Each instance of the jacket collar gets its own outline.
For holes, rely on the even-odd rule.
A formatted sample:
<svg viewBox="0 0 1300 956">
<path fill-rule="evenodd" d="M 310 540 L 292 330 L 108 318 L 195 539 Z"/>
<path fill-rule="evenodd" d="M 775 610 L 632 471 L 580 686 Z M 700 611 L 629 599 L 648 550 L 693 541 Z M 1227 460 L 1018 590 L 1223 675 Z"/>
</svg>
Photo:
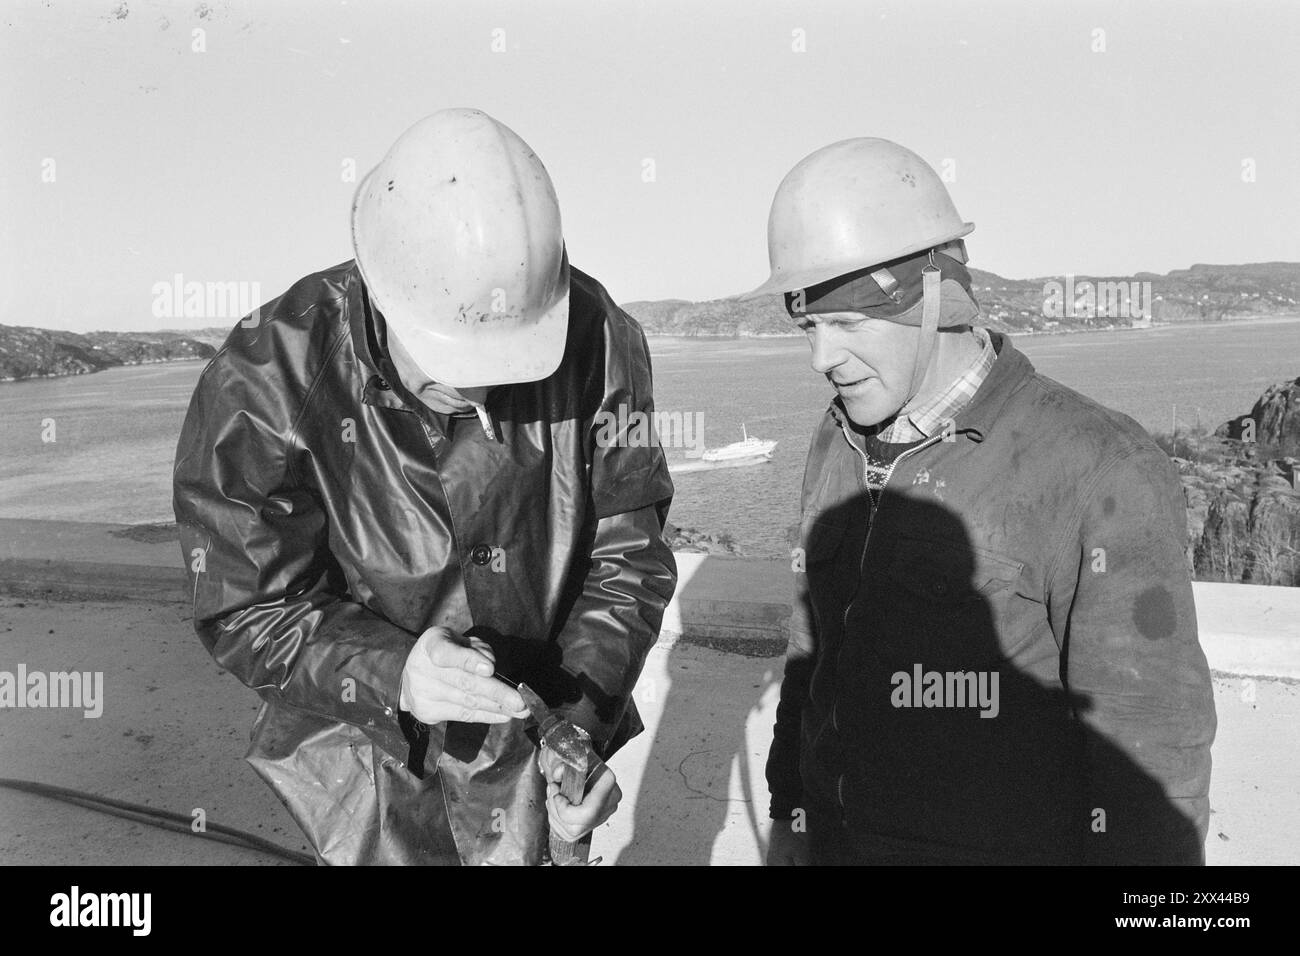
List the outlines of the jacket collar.
<svg viewBox="0 0 1300 956">
<path fill-rule="evenodd" d="M 1035 373 L 1034 367 L 1027 357 L 1015 347 L 1008 335 L 990 331 L 990 336 L 998 356 L 985 380 L 970 403 L 956 414 L 955 426 L 958 433 L 971 432 L 974 440 L 981 441 L 994 430 L 1004 407 L 1012 396 L 1029 381 Z"/>
<path fill-rule="evenodd" d="M 386 329 L 380 315 L 372 309 L 359 269 L 354 261 L 348 271 L 344 301 L 351 338 L 351 344 L 362 376 L 363 400 L 366 404 L 415 412 L 419 415 L 418 403 L 405 393 L 392 362 L 385 349 Z"/>
<path fill-rule="evenodd" d="M 1002 409 L 1013 394 L 1026 384 L 1035 373 L 1033 365 L 1025 355 L 1014 347 L 1009 337 L 1004 334 L 990 330 L 989 334 L 998 357 L 971 401 L 956 414 L 954 424 L 955 432 L 981 443 L 993 429 Z M 832 400 L 828 412 L 840 427 L 853 425 L 838 396 Z"/>
</svg>

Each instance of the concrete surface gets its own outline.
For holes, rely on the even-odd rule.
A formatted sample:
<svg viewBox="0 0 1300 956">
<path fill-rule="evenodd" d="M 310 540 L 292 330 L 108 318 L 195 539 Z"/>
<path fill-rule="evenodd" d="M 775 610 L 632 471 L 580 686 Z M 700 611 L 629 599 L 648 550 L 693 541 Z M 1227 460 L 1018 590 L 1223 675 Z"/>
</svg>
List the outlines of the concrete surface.
<svg viewBox="0 0 1300 956">
<path fill-rule="evenodd" d="M 4 519 L 0 521 L 0 669 L 103 671 L 106 698 L 103 716 L 94 720 L 70 710 L 0 709 L 0 776 L 39 780 L 189 814 L 200 807 L 210 820 L 253 832 L 295 850 L 307 850 L 290 817 L 242 760 L 258 698 L 215 665 L 193 635 L 178 545 L 167 528 Z M 680 585 L 635 693 L 648 730 L 611 761 L 625 795 L 621 810 L 595 837 L 595 852 L 616 864 L 753 864 L 762 859 L 768 828 L 764 771 L 778 691 L 791 580 L 789 563 L 678 554 Z M 1196 597 L 1202 642 L 1214 671 L 1220 731 L 1214 749 L 1211 829 L 1207 849 L 1210 863 L 1293 864 L 1300 862 L 1300 765 L 1294 757 L 1300 710 L 1300 589 L 1197 583 Z M 197 840 L 37 797 L 0 790 L 0 863 L 277 863 L 270 855 Z"/>
<path fill-rule="evenodd" d="M 1252 585 L 1196 582 L 1194 586 L 1200 640 L 1212 668 L 1227 673 L 1245 675 L 1262 675 L 1300 679 L 1300 589 Z"/>
<path fill-rule="evenodd" d="M 242 760 L 258 698 L 217 667 L 194 636 L 184 605 L 47 601 L 0 598 L 0 668 L 12 672 L 20 661 L 31 671 L 103 671 L 104 709 L 101 718 L 85 718 L 81 711 L 61 709 L 7 709 L 0 712 L 0 776 L 40 781 L 186 814 L 203 808 L 209 820 L 250 831 L 294 849 L 307 850 L 293 821 Z M 274 857 L 168 832 L 39 797 L 0 789 L 0 864 L 194 864 L 275 863 Z"/>
<path fill-rule="evenodd" d="M 288 815 L 242 760 L 257 698 L 212 662 L 193 635 L 184 605 L 2 597 L 0 601 L 0 669 L 103 670 L 105 705 L 100 719 L 85 719 L 78 710 L 0 710 L 0 776 L 34 779 L 186 813 L 202 807 L 210 820 L 257 833 L 295 850 L 306 848 Z M 595 835 L 594 851 L 613 864 L 755 864 L 761 859 L 768 829 L 763 764 L 770 741 L 781 659 L 720 652 L 684 641 L 664 640 L 652 651 L 635 694 L 648 730 L 611 761 L 626 797 L 617 815 Z M 1210 863 L 1293 864 L 1300 862 L 1300 769 L 1294 754 L 1300 686 L 1287 680 L 1219 677 L 1214 681 L 1220 724 L 1214 755 Z M 277 859 L 260 853 L 208 843 L 31 796 L 0 790 L 0 863 L 273 864 Z"/>
</svg>

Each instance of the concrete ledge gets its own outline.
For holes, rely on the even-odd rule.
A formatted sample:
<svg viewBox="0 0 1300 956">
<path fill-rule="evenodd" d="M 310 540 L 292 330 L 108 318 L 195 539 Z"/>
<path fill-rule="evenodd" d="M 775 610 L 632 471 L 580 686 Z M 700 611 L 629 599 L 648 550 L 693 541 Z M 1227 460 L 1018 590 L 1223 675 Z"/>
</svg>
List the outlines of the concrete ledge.
<svg viewBox="0 0 1300 956">
<path fill-rule="evenodd" d="M 1300 588 L 1204 582 L 1194 582 L 1194 589 L 1201 644 L 1213 669 L 1227 674 L 1300 679 Z"/>
<path fill-rule="evenodd" d="M 748 635 L 783 644 L 791 611 L 792 571 L 788 561 L 740 559 L 678 553 L 679 589 L 665 616 L 664 630 L 690 635 L 736 638 Z M 1193 582 L 1200 640 L 1212 670 L 1223 674 L 1300 679 L 1300 588 L 1292 588 L 1207 582 Z"/>
<path fill-rule="evenodd" d="M 157 526 L 0 518 L 0 561 L 55 561 L 156 567 L 183 573 L 178 537 L 174 531 L 166 533 Z"/>
<path fill-rule="evenodd" d="M 127 600 L 163 603 L 189 603 L 191 596 L 185 574 L 181 569 L 125 564 L 32 559 L 0 559 L 0 593 L 43 595 L 48 597 L 71 596 L 86 600 Z"/>
<path fill-rule="evenodd" d="M 20 519 L 0 519 L 0 591 L 12 593 L 47 593 L 75 595 L 87 599 L 123 599 L 166 602 L 189 602 L 190 596 L 177 538 L 148 526 Z"/>
<path fill-rule="evenodd" d="M 162 531 L 116 524 L 0 519 L 0 593 L 185 603 L 191 598 L 176 540 Z M 661 644 L 680 640 L 753 656 L 771 656 L 783 653 L 791 611 L 792 569 L 786 560 L 731 558 L 678 551 L 679 585 L 662 623 Z M 1197 582 L 1194 587 L 1201 641 L 1212 669 L 1223 674 L 1300 679 L 1300 588 L 1291 588 Z"/>
<path fill-rule="evenodd" d="M 779 561 L 713 557 L 700 553 L 675 552 L 679 577 L 677 590 L 665 613 L 659 640 L 670 643 L 679 639 L 720 650 L 737 651 L 752 656 L 774 656 L 784 653 L 791 611 L 789 565 Z"/>
</svg>

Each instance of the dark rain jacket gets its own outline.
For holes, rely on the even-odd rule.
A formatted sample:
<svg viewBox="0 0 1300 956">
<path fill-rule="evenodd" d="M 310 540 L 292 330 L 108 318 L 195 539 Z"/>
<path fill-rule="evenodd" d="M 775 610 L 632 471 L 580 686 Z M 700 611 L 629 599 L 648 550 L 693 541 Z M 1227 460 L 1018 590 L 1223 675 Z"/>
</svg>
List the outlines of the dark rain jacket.
<svg viewBox="0 0 1300 956">
<path fill-rule="evenodd" d="M 673 490 L 661 447 L 605 431 L 599 444 L 597 415 L 652 411 L 651 368 L 643 332 L 590 277 L 572 269 L 568 342 L 560 369 L 542 382 L 498 387 L 486 401 L 498 438 L 490 441 L 476 417 L 437 416 L 404 390 L 387 355 L 383 317 L 375 315 L 353 262 L 305 278 L 236 328 L 200 377 L 178 445 L 173 500 L 193 589 L 195 628 L 216 661 L 263 697 L 247 758 L 288 807 L 324 863 L 537 863 L 547 839 L 544 789 L 527 723 L 420 725 L 398 708 L 399 679 L 409 650 L 423 630 L 436 625 L 479 636 L 493 646 L 501 676 L 530 684 L 553 707 L 589 732 L 606 757 L 642 728 L 630 696 L 676 583 L 675 563 L 661 533 Z"/>
<path fill-rule="evenodd" d="M 950 428 L 897 459 L 873 516 L 864 481 L 861 441 L 839 406 L 832 405 L 812 441 L 803 488 L 799 573 L 786 672 L 767 771 L 776 818 L 814 807 L 851 842 L 858 860 L 917 863 L 1197 863 L 1203 860 L 1215 715 L 1210 676 L 1198 638 L 1192 591 L 1183 555 L 1185 512 L 1179 481 L 1168 459 L 1136 423 L 1040 375 L 1006 337 L 993 335 L 998 358 L 984 383 Z M 978 676 L 983 675 L 987 706 L 979 706 Z"/>
</svg>

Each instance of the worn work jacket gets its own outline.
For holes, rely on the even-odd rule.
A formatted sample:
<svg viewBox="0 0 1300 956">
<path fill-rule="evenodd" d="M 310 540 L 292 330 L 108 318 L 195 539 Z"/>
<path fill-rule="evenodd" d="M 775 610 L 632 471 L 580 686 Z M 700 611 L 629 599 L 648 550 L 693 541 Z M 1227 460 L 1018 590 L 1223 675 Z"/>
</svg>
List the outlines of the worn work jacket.
<svg viewBox="0 0 1300 956">
<path fill-rule="evenodd" d="M 844 830 L 860 858 L 882 862 L 1055 863 L 1202 863 L 1215 717 L 1210 675 L 1198 638 L 1192 591 L 1183 555 L 1186 510 L 1173 465 L 1136 423 L 1038 374 L 1007 338 L 993 334 L 998 359 L 976 395 L 947 429 L 897 458 L 874 510 L 865 489 L 861 440 L 838 405 L 832 405 L 812 441 L 803 488 L 799 570 L 789 653 L 767 773 L 777 818 L 811 806 Z"/>
<path fill-rule="evenodd" d="M 653 410 L 650 361 L 643 332 L 592 278 L 572 269 L 569 334 L 561 367 L 544 381 L 498 387 L 487 400 L 497 439 L 490 440 L 477 419 L 435 415 L 401 387 L 386 350 L 383 318 L 372 311 L 357 268 L 349 262 L 306 278 L 237 327 L 200 377 L 178 445 L 173 500 L 193 589 L 195 628 L 216 661 L 263 697 L 247 758 L 288 807 L 324 863 L 537 863 L 546 843 L 545 790 L 527 723 L 420 725 L 398 708 L 399 681 L 409 649 L 431 625 L 480 636 L 493 646 L 500 676 L 529 683 L 550 705 L 588 731 L 606 757 L 642 728 L 630 696 L 675 586 L 676 566 L 661 533 L 673 489 L 661 447 L 608 427 Z"/>
</svg>

